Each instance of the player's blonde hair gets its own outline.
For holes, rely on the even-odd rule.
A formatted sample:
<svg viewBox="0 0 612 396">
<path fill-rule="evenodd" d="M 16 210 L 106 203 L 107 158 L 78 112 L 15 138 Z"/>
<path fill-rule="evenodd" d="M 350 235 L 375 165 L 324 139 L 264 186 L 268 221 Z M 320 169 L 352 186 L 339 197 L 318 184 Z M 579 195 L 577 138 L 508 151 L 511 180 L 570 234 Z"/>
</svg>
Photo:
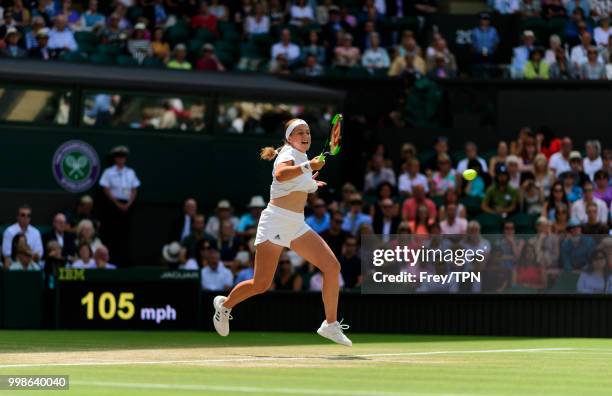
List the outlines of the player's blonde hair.
<svg viewBox="0 0 612 396">
<path fill-rule="evenodd" d="M 274 160 L 284 145 L 289 144 L 287 140 L 283 139 L 283 144 L 277 148 L 270 146 L 265 147 L 260 150 L 260 159 L 265 160 L 269 161 Z M 297 117 L 286 122 L 284 125 L 285 131 L 293 121 L 297 120 Z"/>
</svg>

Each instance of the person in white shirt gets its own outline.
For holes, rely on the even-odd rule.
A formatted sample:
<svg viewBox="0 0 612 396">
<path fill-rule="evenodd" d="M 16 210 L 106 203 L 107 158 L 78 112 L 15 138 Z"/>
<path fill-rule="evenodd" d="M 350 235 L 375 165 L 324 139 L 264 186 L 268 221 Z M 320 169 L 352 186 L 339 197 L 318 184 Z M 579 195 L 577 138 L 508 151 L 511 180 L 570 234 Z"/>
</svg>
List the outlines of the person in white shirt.
<svg viewBox="0 0 612 396">
<path fill-rule="evenodd" d="M 55 50 L 75 51 L 78 49 L 78 45 L 74 37 L 74 33 L 67 27 L 67 21 L 64 15 L 60 14 L 55 17 L 54 22 L 54 28 L 50 31 L 49 36 L 48 48 Z"/>
<path fill-rule="evenodd" d="M 592 40 L 592 35 L 588 31 L 582 32 L 581 38 L 581 44 L 574 46 L 571 51 L 570 55 L 570 59 L 573 64 L 578 68 L 583 64 L 588 62 L 588 51 L 591 46 Z M 601 57 L 601 55 L 598 55 L 598 61 L 605 64 L 605 63 Z"/>
<path fill-rule="evenodd" d="M 210 249 L 208 256 L 208 265 L 201 270 L 201 284 L 203 290 L 218 291 L 227 291 L 233 286 L 233 275 L 231 271 L 225 267 L 223 263 L 220 260 L 220 255 L 219 251 L 215 249 Z"/>
<path fill-rule="evenodd" d="M 364 54 L 362 58 L 362 65 L 366 68 L 370 70 L 371 72 L 375 69 L 388 68 L 390 65 L 390 59 L 386 50 L 380 47 L 380 38 L 378 33 L 374 32 L 370 34 L 370 39 L 371 47 L 365 50 Z"/>
<path fill-rule="evenodd" d="M 305 26 L 311 23 L 315 19 L 313 10 L 307 3 L 306 5 L 306 0 L 297 0 L 294 5 L 291 6 L 290 11 L 290 23 L 297 26 Z"/>
<path fill-rule="evenodd" d="M 571 138 L 567 137 L 563 137 L 561 144 L 561 150 L 550 157 L 549 164 L 549 168 L 555 172 L 555 176 L 558 177 L 561 173 L 572 170 L 569 163 L 569 156 L 573 148 L 573 144 Z"/>
<path fill-rule="evenodd" d="M 515 155 L 509 155 L 506 159 L 506 163 L 508 170 L 510 180 L 509 181 L 509 185 L 516 189 L 520 189 L 521 173 L 521 168 L 523 163 L 522 159 Z"/>
<path fill-rule="evenodd" d="M 348 328 L 337 320 L 338 312 L 340 263 L 327 243 L 306 224 L 304 216 L 304 208 L 308 199 L 308 194 L 316 192 L 320 188 L 325 187 L 326 183 L 317 179 L 318 174 L 325 164 L 324 157 L 318 155 L 309 161 L 307 153 L 311 146 L 311 132 L 307 122 L 296 118 L 285 122 L 284 145 L 276 149 L 270 146 L 260 149 L 260 159 L 270 161 L 275 160 L 271 174 L 270 201 L 259 217 L 254 244 L 255 252 L 254 277 L 239 283 L 232 289 L 228 296 L 220 295 L 213 298 L 213 324 L 219 336 L 229 336 L 231 313 L 233 308 L 243 301 L 268 290 L 272 284 L 280 256 L 285 248 L 289 248 L 323 272 L 324 281 L 322 291 L 325 319 L 317 331 L 319 335 L 341 345 L 351 346 L 353 342 L 342 332 Z M 332 131 L 331 147 L 336 147 L 340 123 Z M 202 284 L 214 267 L 202 271 Z M 224 279 L 223 286 L 228 283 L 229 279 Z M 250 177 L 246 170 L 245 177 Z"/>
<path fill-rule="evenodd" d="M 239 219 L 235 216 L 232 215 L 233 209 L 231 203 L 227 200 L 220 200 L 216 208 L 216 214 L 209 217 L 205 228 L 205 232 L 211 235 L 219 235 L 219 228 L 221 221 L 226 220 L 230 220 L 233 225 L 236 231 L 239 223 Z"/>
<path fill-rule="evenodd" d="M 566 50 L 562 46 L 562 42 L 560 36 L 556 34 L 552 34 L 549 39 L 549 48 L 545 50 L 544 62 L 550 66 L 557 61 L 556 56 L 556 51 L 558 50 L 562 51 L 566 53 L 566 57 L 570 57 Z"/>
<path fill-rule="evenodd" d="M 446 205 L 446 219 L 440 222 L 440 226 L 441 234 L 446 235 L 462 235 L 467 233 L 468 221 L 465 219 L 458 216 L 457 205 L 452 203 Z"/>
<path fill-rule="evenodd" d="M 102 238 L 108 246 L 112 254 L 112 260 L 121 266 L 126 264 L 129 245 L 129 233 L 131 209 L 137 195 L 137 190 L 141 183 L 134 170 L 126 166 L 129 151 L 127 147 L 123 146 L 119 146 L 112 149 L 110 153 L 113 159 L 114 165 L 104 170 L 99 183 L 102 188 L 107 199 L 107 208 L 104 225 L 101 230 L 102 234 Z"/>
<path fill-rule="evenodd" d="M 364 178 L 364 192 L 370 192 L 376 190 L 381 183 L 385 181 L 390 183 L 394 187 L 396 183 L 396 177 L 394 172 L 392 168 L 385 167 L 385 163 L 384 158 L 382 154 L 375 154 L 372 158 L 371 164 L 371 168 L 366 174 Z"/>
<path fill-rule="evenodd" d="M 109 252 L 107 246 L 102 245 L 96 249 L 93 256 L 95 263 L 95 269 L 116 269 L 117 267 L 113 264 L 109 263 Z"/>
<path fill-rule="evenodd" d="M 603 167 L 603 162 L 601 156 L 601 143 L 597 140 L 588 140 L 585 144 L 586 156 L 583 161 L 583 170 L 589 177 L 591 181 L 594 181 L 594 177 L 595 173 Z"/>
<path fill-rule="evenodd" d="M 429 186 L 427 178 L 424 174 L 420 173 L 420 163 L 418 159 L 414 158 L 409 160 L 406 171 L 399 176 L 398 183 L 398 189 L 400 194 L 405 195 L 411 196 L 412 194 L 413 187 L 417 185 L 422 185 L 426 193 L 430 192 L 429 191 Z"/>
<path fill-rule="evenodd" d="M 610 26 L 610 18 L 607 14 L 600 17 L 600 26 L 596 27 L 594 31 L 594 36 L 595 42 L 598 47 L 606 47 L 609 41 L 609 37 L 612 37 L 612 29 Z"/>
<path fill-rule="evenodd" d="M 78 259 L 72 264 L 71 268 L 80 269 L 96 269 L 96 263 L 93 257 L 93 252 L 90 245 L 87 243 L 81 243 L 78 248 Z"/>
<path fill-rule="evenodd" d="M 483 172 L 488 172 L 488 167 L 486 161 L 482 158 L 478 156 L 478 152 L 477 145 L 473 142 L 466 142 L 465 147 L 465 152 L 466 158 L 462 159 L 457 166 L 457 172 L 462 174 L 467 168 L 468 164 L 471 159 L 476 159 L 481 165 Z"/>
<path fill-rule="evenodd" d="M 41 269 L 39 264 L 33 260 L 32 250 L 25 240 L 21 240 L 17 245 L 15 255 L 14 253 L 15 260 L 11 262 L 9 270 L 34 271 L 40 271 Z"/>
<path fill-rule="evenodd" d="M 43 256 L 44 250 L 41 235 L 37 229 L 30 225 L 32 211 L 30 205 L 23 205 L 18 208 L 17 215 L 17 222 L 9 227 L 4 231 L 2 243 L 2 254 L 4 258 L 4 267 L 7 268 L 10 266 L 10 259 L 12 252 L 12 242 L 14 237 L 18 234 L 23 234 L 29 247 L 30 247 L 32 251 L 33 261 L 38 262 Z"/>
<path fill-rule="evenodd" d="M 255 6 L 255 10 L 254 15 L 248 16 L 245 21 L 245 32 L 250 35 L 263 34 L 267 34 L 270 29 L 270 19 L 265 13 L 264 5 L 259 2 Z"/>
<path fill-rule="evenodd" d="M 608 209 L 606 203 L 600 199 L 593 196 L 594 188 L 592 182 L 586 182 L 583 186 L 583 198 L 576 201 L 571 205 L 571 218 L 578 219 L 582 224 L 587 223 L 588 218 L 587 213 L 587 206 L 590 202 L 594 202 L 597 206 L 598 211 L 597 216 L 598 223 L 608 224 Z"/>
<path fill-rule="evenodd" d="M 300 54 L 300 48 L 295 44 L 291 43 L 291 37 L 289 29 L 282 29 L 280 36 L 280 41 L 272 46 L 271 53 L 271 59 L 277 59 L 277 56 L 281 54 L 285 55 L 286 58 L 290 64 L 294 63 L 299 60 Z"/>
</svg>

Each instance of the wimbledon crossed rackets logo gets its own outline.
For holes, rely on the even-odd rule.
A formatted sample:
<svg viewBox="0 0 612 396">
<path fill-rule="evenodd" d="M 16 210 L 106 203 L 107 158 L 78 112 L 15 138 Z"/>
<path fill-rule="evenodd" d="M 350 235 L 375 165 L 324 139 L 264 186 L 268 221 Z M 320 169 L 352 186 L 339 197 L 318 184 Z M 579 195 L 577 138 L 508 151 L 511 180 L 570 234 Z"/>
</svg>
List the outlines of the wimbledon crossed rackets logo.
<svg viewBox="0 0 612 396">
<path fill-rule="evenodd" d="M 100 164 L 98 156 L 95 150 L 88 144 L 82 141 L 73 140 L 65 143 L 57 149 L 53 157 L 53 171 L 55 179 L 62 187 L 68 191 L 76 193 L 84 192 L 89 189 L 95 184 L 100 172 Z"/>
</svg>

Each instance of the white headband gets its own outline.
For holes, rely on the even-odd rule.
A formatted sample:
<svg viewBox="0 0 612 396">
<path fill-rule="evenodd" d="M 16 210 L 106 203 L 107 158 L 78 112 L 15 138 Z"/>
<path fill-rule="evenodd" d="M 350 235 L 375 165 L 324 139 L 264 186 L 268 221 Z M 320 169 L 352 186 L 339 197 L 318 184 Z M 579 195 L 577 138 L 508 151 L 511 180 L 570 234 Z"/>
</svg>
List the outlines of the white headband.
<svg viewBox="0 0 612 396">
<path fill-rule="evenodd" d="M 297 119 L 290 123 L 290 124 L 287 128 L 285 134 L 285 138 L 287 141 L 290 135 L 297 126 L 302 125 L 307 125 L 307 123 L 303 120 L 301 119 Z"/>
</svg>

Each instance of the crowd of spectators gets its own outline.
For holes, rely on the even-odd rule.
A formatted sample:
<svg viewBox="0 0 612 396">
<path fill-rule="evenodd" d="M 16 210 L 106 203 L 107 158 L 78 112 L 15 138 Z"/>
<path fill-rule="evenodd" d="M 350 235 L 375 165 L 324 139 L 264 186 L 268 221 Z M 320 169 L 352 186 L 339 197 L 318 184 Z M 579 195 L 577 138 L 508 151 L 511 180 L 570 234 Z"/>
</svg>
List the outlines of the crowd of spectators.
<svg viewBox="0 0 612 396">
<path fill-rule="evenodd" d="M 471 30 L 470 39 L 471 58 L 459 70 L 456 58 L 446 43 L 455 37 L 443 37 L 437 26 L 432 24 L 431 16 L 438 11 L 437 0 L 404 0 L 322 1 L 308 0 L 232 1 L 118 0 L 106 2 L 80 0 L 9 0 L 0 5 L 0 56 L 12 58 L 59 59 L 100 64 L 140 65 L 185 70 L 195 69 L 220 72 L 233 69 L 266 72 L 282 75 L 296 74 L 306 76 L 332 75 L 367 76 L 399 76 L 405 74 L 441 79 L 470 74 L 480 76 L 483 70 L 504 68 L 497 55 L 500 45 L 513 46 L 513 42 L 502 42 L 489 13 L 480 14 L 478 25 Z M 608 0 L 575 1 L 518 0 L 510 1 L 491 0 L 492 11 L 498 14 L 516 14 L 521 20 L 516 36 L 521 36 L 522 44 L 514 49 L 508 75 L 514 78 L 539 79 L 612 79 L 612 30 L 608 22 L 612 7 Z M 558 26 L 552 35 L 548 25 Z"/>
<path fill-rule="evenodd" d="M 553 287 L 567 274 L 575 274 L 579 292 L 612 291 L 608 275 L 612 268 L 610 238 L 612 203 L 612 150 L 602 148 L 599 140 L 587 140 L 583 148 L 575 147 L 570 137 L 557 138 L 545 127 L 535 132 L 525 126 L 514 141 L 500 141 L 495 151 L 482 153 L 475 142 L 466 142 L 462 153 L 451 153 L 448 138 L 438 137 L 431 151 L 418 152 L 413 143 L 403 143 L 396 163 L 383 145 L 378 146 L 369 159 L 361 188 L 345 183 L 336 196 L 323 190 L 310 194 L 305 211 L 306 223 L 327 242 L 342 264 L 341 283 L 346 290 L 361 286 L 360 244 L 364 235 L 378 234 L 384 243 L 398 243 L 397 237 L 416 236 L 433 241 L 446 235 L 452 236 L 452 244 L 489 244 L 490 258 L 483 268 L 473 267 L 488 275 L 473 291 L 500 291 L 512 288 L 541 290 Z M 126 257 L 130 216 L 140 183 L 135 171 L 126 165 L 129 150 L 122 145 L 110 151 L 115 164 L 104 171 L 99 183 L 104 193 L 96 211 L 91 196 L 82 196 L 75 211 L 56 214 L 43 234 L 31 224 L 32 210 L 28 205 L 18 207 L 15 223 L 4 228 L 2 243 L 3 266 L 10 270 L 51 270 L 58 266 L 112 269 L 130 264 Z M 254 239 L 260 215 L 267 203 L 262 196 L 253 196 L 243 212 L 238 214 L 229 200 L 220 200 L 212 213 L 203 213 L 193 197 L 186 200 L 179 215 L 168 229 L 167 243 L 160 252 L 163 265 L 173 269 L 201 271 L 202 287 L 207 290 L 227 290 L 239 281 L 253 276 Z M 321 286 L 321 276 L 317 269 L 290 250 L 283 254 L 273 288 L 284 290 L 318 290 Z M 468 182 L 461 175 L 468 167 L 478 174 Z M 419 285 L 418 291 L 433 291 L 432 285 Z M 434 266 L 426 270 L 438 273 L 445 268 Z M 487 235 L 498 235 L 489 241 Z"/>
</svg>

